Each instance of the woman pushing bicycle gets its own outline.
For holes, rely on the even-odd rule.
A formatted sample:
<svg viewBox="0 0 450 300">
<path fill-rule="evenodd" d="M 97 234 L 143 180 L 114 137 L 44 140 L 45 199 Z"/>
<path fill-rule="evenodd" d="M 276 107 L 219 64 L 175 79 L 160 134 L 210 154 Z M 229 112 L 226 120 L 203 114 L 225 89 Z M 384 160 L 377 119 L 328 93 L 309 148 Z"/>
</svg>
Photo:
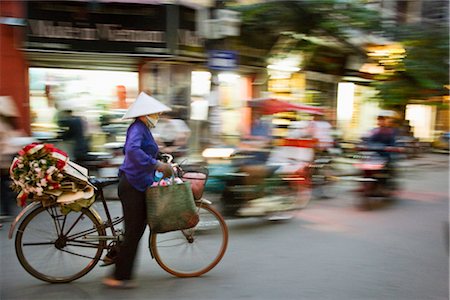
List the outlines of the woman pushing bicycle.
<svg viewBox="0 0 450 300">
<path fill-rule="evenodd" d="M 111 276 L 103 279 L 103 284 L 109 287 L 118 288 L 131 288 L 135 286 L 133 280 L 133 270 L 139 242 L 147 226 L 145 189 L 154 183 L 154 174 L 156 170 L 162 172 L 164 177 L 169 177 L 172 173 L 172 168 L 170 164 L 161 162 L 157 160 L 159 149 L 150 129 L 156 126 L 161 113 L 171 111 L 169 107 L 143 92 L 142 91 L 124 115 L 122 119 L 135 119 L 133 123 L 128 127 L 124 149 L 125 160 L 119 169 L 119 177 L 118 194 L 122 204 L 124 219 L 124 240 L 118 246 L 118 252 L 114 260 L 115 268 Z"/>
</svg>

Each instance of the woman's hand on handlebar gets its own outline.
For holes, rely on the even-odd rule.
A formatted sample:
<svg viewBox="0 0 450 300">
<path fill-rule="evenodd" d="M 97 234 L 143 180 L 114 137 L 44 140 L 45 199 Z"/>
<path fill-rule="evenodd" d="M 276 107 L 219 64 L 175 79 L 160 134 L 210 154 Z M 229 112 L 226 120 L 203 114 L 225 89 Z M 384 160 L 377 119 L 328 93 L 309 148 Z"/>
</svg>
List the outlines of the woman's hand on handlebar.
<svg viewBox="0 0 450 300">
<path fill-rule="evenodd" d="M 163 178 L 170 177 L 173 175 L 173 171 L 172 166 L 170 163 L 165 163 L 158 161 L 158 162 L 156 165 L 156 170 L 157 170 L 162 173 L 163 173 Z"/>
</svg>

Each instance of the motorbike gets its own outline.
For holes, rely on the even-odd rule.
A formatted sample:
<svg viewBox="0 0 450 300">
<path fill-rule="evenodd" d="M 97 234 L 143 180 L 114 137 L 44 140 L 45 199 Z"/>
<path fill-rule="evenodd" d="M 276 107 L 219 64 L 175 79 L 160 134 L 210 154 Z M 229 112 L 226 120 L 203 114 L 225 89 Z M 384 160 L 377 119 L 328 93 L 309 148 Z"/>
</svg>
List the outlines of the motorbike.
<svg viewBox="0 0 450 300">
<path fill-rule="evenodd" d="M 252 140 L 241 140 L 238 147 L 209 148 L 203 151 L 203 156 L 206 161 L 210 171 L 206 191 L 214 192 L 220 195 L 220 202 L 224 215 L 231 217 L 266 217 L 273 220 L 280 218 L 290 218 L 294 210 L 305 208 L 311 200 L 313 183 L 312 179 L 314 156 L 314 140 L 307 138 L 280 136 L 271 136 L 271 143 L 267 145 L 267 140 L 264 135 Z M 324 114 L 323 108 L 294 103 L 273 98 L 262 98 L 248 101 L 248 107 L 252 116 L 255 120 L 264 116 L 266 120 L 272 118 L 272 125 L 286 126 L 289 124 L 279 119 L 279 113 L 285 114 L 287 111 L 291 118 L 297 119 L 297 113 L 313 115 L 318 114 Z M 253 126 L 257 127 L 258 122 L 253 122 Z M 278 128 L 286 131 L 290 128 Z M 281 122 L 274 122 L 273 118 Z M 278 131 L 274 129 L 273 134 Z"/>
<path fill-rule="evenodd" d="M 293 211 L 306 207 L 311 197 L 310 182 L 300 166 L 296 172 L 285 173 L 286 165 L 267 163 L 269 153 L 264 150 L 254 150 L 230 148 L 207 148 L 202 155 L 208 160 L 209 178 L 205 188 L 206 192 L 218 193 L 220 210 L 224 216 L 237 218 L 242 217 L 265 217 L 271 220 L 291 219 Z"/>
<path fill-rule="evenodd" d="M 401 147 L 389 147 L 378 145 L 361 145 L 357 147 L 359 152 L 358 157 L 359 161 L 354 165 L 361 175 L 355 179 L 360 185 L 357 190 L 358 194 L 358 198 L 355 205 L 362 210 L 370 210 L 381 205 L 393 202 L 397 193 L 400 188 L 397 178 L 395 163 L 398 160 L 393 158 L 396 154 L 403 153 L 405 150 Z"/>
</svg>

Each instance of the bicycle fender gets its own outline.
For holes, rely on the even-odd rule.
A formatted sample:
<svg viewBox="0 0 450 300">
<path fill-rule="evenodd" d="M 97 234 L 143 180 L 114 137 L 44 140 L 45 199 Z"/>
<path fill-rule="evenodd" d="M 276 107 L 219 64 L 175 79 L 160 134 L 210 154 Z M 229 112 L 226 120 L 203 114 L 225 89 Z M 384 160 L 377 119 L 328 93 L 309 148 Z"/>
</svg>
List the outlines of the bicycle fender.
<svg viewBox="0 0 450 300">
<path fill-rule="evenodd" d="M 201 199 L 194 201 L 197 202 L 198 202 L 210 205 L 212 204 L 212 202 L 204 198 L 201 198 Z"/>
<path fill-rule="evenodd" d="M 91 212 L 94 216 L 99 222 L 101 224 L 103 224 L 103 221 L 100 215 L 97 211 L 92 205 L 91 207 L 87 208 L 87 209 L 91 211 Z"/>
<path fill-rule="evenodd" d="M 9 240 L 10 239 L 12 239 L 17 223 L 30 211 L 41 205 L 41 203 L 36 201 L 37 202 L 33 202 L 28 205 L 23 209 L 21 211 L 16 217 L 12 223 L 11 223 L 8 235 Z"/>
</svg>

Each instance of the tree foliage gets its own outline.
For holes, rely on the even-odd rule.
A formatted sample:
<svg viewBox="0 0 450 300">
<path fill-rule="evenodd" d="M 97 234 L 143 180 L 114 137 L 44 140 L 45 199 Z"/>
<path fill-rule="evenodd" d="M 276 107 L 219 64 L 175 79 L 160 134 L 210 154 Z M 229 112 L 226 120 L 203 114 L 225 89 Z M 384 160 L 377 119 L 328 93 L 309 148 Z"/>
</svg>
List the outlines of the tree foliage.
<svg viewBox="0 0 450 300">
<path fill-rule="evenodd" d="M 433 99 L 440 96 L 448 95 L 448 90 L 445 86 L 449 85 L 449 47 L 448 26 L 426 25 L 404 25 L 392 30 L 396 39 L 406 48 L 406 56 L 401 64 L 398 65 L 394 74 L 387 76 L 380 76 L 373 85 L 379 92 L 379 96 L 387 105 L 391 105 L 395 104 L 404 105 L 413 100 L 425 100 L 424 103 L 437 104 Z"/>
<path fill-rule="evenodd" d="M 234 9 L 241 11 L 242 19 L 241 38 L 247 45 L 261 49 L 271 49 L 282 34 L 288 32 L 308 37 L 323 34 L 345 41 L 356 31 L 366 34 L 372 34 L 391 38 L 396 42 L 400 42 L 406 50 L 406 56 L 402 62 L 396 66 L 392 74 L 379 76 L 373 85 L 379 92 L 378 99 L 388 105 L 404 105 L 413 100 L 425 100 L 435 96 L 448 95 L 448 90 L 444 86 L 449 84 L 449 36 L 447 24 L 396 25 L 391 27 L 386 27 L 378 11 L 371 9 L 366 5 L 366 1 L 330 0 L 299 0 L 295 1 L 274 1 L 245 6 L 239 6 Z M 321 47 L 304 38 L 297 43 L 292 45 L 295 49 L 312 53 Z"/>
<path fill-rule="evenodd" d="M 381 30 L 380 18 L 377 12 L 369 9 L 362 5 L 360 1 L 319 0 L 308 0 L 286 1 L 277 1 L 265 2 L 257 4 L 237 7 L 235 9 L 241 12 L 242 20 L 242 38 L 250 45 L 266 48 L 270 48 L 283 32 L 293 32 L 308 35 L 315 35 L 325 33 L 338 38 L 343 38 L 348 37 L 348 29 L 358 29 L 367 32 L 373 33 Z"/>
</svg>

